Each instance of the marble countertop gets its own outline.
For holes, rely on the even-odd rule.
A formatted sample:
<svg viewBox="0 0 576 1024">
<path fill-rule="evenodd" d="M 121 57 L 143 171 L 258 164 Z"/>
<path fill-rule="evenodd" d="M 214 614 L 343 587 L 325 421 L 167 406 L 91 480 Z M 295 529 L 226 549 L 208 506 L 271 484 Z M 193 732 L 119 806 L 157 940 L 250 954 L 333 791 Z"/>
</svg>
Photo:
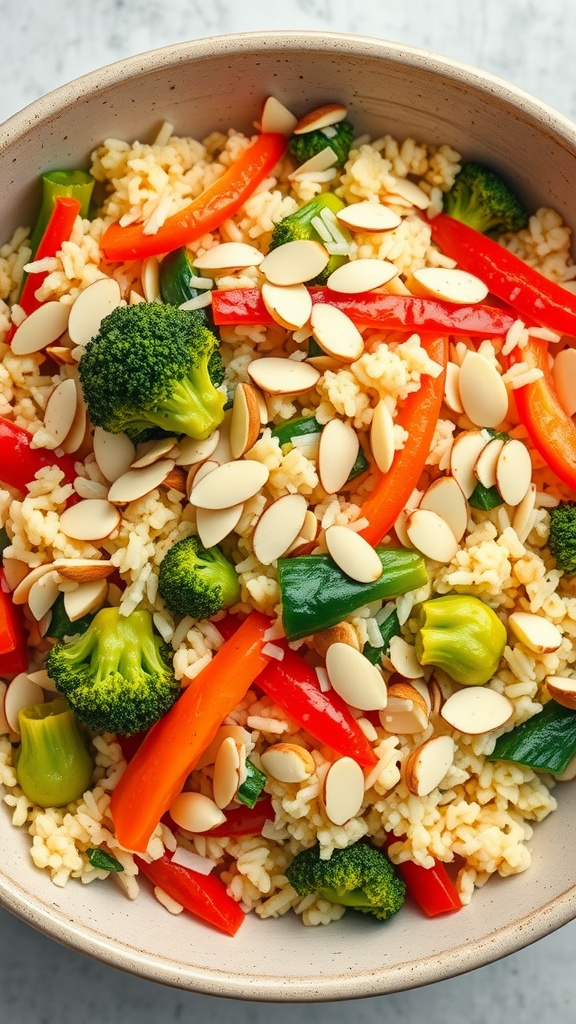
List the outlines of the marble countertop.
<svg viewBox="0 0 576 1024">
<path fill-rule="evenodd" d="M 280 5 L 261 0 L 241 4 L 227 0 L 202 3 L 197 0 L 103 0 L 53 0 L 49 3 L 0 1 L 0 21 L 4 43 L 0 72 L 0 122 L 48 91 L 94 68 L 173 42 L 225 33 L 271 29 L 299 29 L 353 32 L 429 49 L 488 70 L 520 87 L 576 120 L 576 67 L 574 63 L 576 4 L 571 0 L 484 0 L 480 6 L 452 0 L 433 3 L 428 0 L 385 0 L 360 7 L 345 0 L 284 0 Z M 170 989 L 120 972 L 61 947 L 0 909 L 0 1019 L 8 1024 L 165 1024 L 209 1015 L 213 1022 L 265 1022 L 271 1013 L 270 1005 L 207 997 Z M 576 1020 L 573 969 L 576 946 L 575 921 L 524 950 L 474 972 L 423 989 L 350 1003 L 274 1006 L 275 1020 L 343 1024 L 354 1016 L 359 1024 L 375 1024 L 385 1016 L 388 1024 L 426 1019 L 429 1024 L 460 1024 L 463 1014 L 471 1024 L 550 1020 L 563 1024 Z"/>
</svg>

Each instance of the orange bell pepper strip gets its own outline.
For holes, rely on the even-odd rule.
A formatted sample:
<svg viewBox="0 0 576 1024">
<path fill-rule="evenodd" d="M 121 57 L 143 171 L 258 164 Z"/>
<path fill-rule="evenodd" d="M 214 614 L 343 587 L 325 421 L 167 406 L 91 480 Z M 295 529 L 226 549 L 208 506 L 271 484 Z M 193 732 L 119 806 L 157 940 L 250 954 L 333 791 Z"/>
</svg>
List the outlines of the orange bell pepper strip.
<svg viewBox="0 0 576 1024">
<path fill-rule="evenodd" d="M 262 133 L 218 179 L 181 211 L 167 218 L 156 233 L 147 234 L 142 223 L 121 227 L 119 223 L 114 223 L 105 231 L 101 241 L 101 247 L 107 260 L 114 262 L 145 258 L 166 253 L 197 240 L 205 234 L 215 230 L 227 219 L 235 214 L 263 180 L 274 168 L 286 151 L 287 141 L 285 136 L 275 133 Z"/>
<path fill-rule="evenodd" d="M 409 436 L 403 449 L 397 452 L 391 467 L 386 473 L 378 473 L 374 488 L 362 506 L 361 517 L 368 519 L 368 525 L 359 533 L 375 547 L 391 529 L 417 484 L 426 462 L 444 396 L 444 382 L 449 349 L 447 336 L 421 341 L 430 358 L 443 367 L 443 372 L 436 377 L 423 376 L 419 390 L 409 394 L 395 421 L 408 432 Z"/>
<path fill-rule="evenodd" d="M 270 625 L 269 618 L 254 610 L 198 676 L 187 687 L 167 714 L 152 727 L 133 756 L 112 795 L 110 808 L 118 842 L 128 850 L 143 853 L 157 824 L 181 791 L 186 778 L 214 736 L 222 721 L 241 701 L 254 680 L 270 661 L 270 656 L 263 653 L 266 632 Z"/>
</svg>

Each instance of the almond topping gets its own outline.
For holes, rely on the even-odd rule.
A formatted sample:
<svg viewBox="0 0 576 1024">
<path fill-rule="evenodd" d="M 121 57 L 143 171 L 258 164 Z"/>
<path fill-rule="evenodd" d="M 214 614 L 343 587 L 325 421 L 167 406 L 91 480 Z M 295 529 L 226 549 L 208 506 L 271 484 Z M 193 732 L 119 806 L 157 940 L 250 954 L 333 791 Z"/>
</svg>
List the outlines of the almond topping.
<svg viewBox="0 0 576 1024">
<path fill-rule="evenodd" d="M 337 565 L 348 577 L 361 583 L 368 583 L 376 581 L 382 575 L 383 567 L 377 552 L 360 534 L 346 526 L 334 525 L 326 529 L 325 534 L 326 545 L 332 558 Z"/>
<path fill-rule="evenodd" d="M 263 107 L 261 118 L 261 131 L 264 133 L 276 133 L 288 136 L 292 134 L 298 120 L 283 104 L 274 97 L 270 95 L 266 100 Z"/>
<path fill-rule="evenodd" d="M 27 601 L 29 610 L 38 623 L 50 609 L 58 597 L 59 591 L 59 578 L 58 573 L 53 571 L 44 574 L 34 582 L 29 591 Z"/>
<path fill-rule="evenodd" d="M 63 441 L 61 446 L 65 453 L 72 454 L 80 448 L 85 438 L 87 426 L 87 408 L 84 401 L 80 383 L 77 379 L 74 379 L 77 400 L 75 413 L 69 430 Z"/>
<path fill-rule="evenodd" d="M 378 469 L 383 473 L 388 472 L 394 459 L 395 453 L 394 420 L 385 401 L 380 399 L 374 410 L 370 430 L 370 447 Z"/>
<path fill-rule="evenodd" d="M 69 619 L 73 622 L 100 608 L 107 596 L 107 584 L 105 579 L 96 579 L 92 581 L 80 583 L 77 589 L 64 592 L 64 608 Z"/>
<path fill-rule="evenodd" d="M 313 635 L 311 639 L 312 645 L 316 651 L 322 658 L 326 658 L 328 649 L 332 644 L 337 643 L 346 644 L 359 652 L 360 647 L 356 631 L 352 625 L 347 621 L 343 621 L 333 626 L 325 629 Z"/>
<path fill-rule="evenodd" d="M 446 522 L 458 542 L 460 542 L 466 530 L 468 518 L 468 506 L 462 490 L 454 478 L 449 476 L 439 478 L 432 483 L 425 493 L 418 508 L 434 512 Z"/>
<path fill-rule="evenodd" d="M 44 692 L 38 684 L 31 681 L 26 673 L 20 673 L 8 684 L 4 696 L 4 714 L 10 732 L 20 735 L 20 728 L 18 718 L 19 711 L 26 707 L 44 702 Z"/>
<path fill-rule="evenodd" d="M 214 801 L 219 808 L 223 809 L 234 799 L 240 783 L 241 761 L 241 747 L 231 735 L 222 741 L 219 748 L 214 762 L 213 783 L 213 789 Z"/>
<path fill-rule="evenodd" d="M 201 270 L 215 271 L 241 269 L 259 266 L 265 257 L 260 250 L 253 246 L 243 242 L 223 242 L 212 247 L 199 256 L 194 257 L 194 267 Z"/>
<path fill-rule="evenodd" d="M 288 358 L 274 357 L 264 357 L 252 360 L 248 367 L 248 374 L 253 382 L 265 392 L 269 394 L 283 394 L 290 395 L 303 393 L 314 387 L 320 376 L 320 372 L 309 364 Z"/>
<path fill-rule="evenodd" d="M 385 681 L 380 669 L 373 665 L 355 647 L 343 642 L 334 642 L 326 650 L 326 669 L 332 688 L 350 705 L 361 710 L 381 710 L 387 706 L 387 693 Z"/>
<path fill-rule="evenodd" d="M 334 306 L 323 303 L 317 303 L 313 305 L 310 317 L 310 324 L 313 336 L 321 348 L 330 356 L 342 362 L 350 363 L 358 359 L 364 351 L 364 343 L 361 333 L 351 319 L 341 310 Z"/>
<path fill-rule="evenodd" d="M 177 442 L 176 437 L 167 437 L 137 445 L 136 458 L 131 464 L 130 469 L 137 469 L 146 467 L 151 465 L 175 449 Z"/>
<path fill-rule="evenodd" d="M 446 372 L 444 390 L 444 400 L 449 409 L 453 412 L 459 415 L 464 412 L 459 390 L 459 383 L 460 367 L 449 360 L 446 367 Z"/>
<path fill-rule="evenodd" d="M 364 201 L 348 206 L 336 214 L 337 220 L 353 231 L 373 233 L 387 231 L 397 228 L 401 223 L 401 219 L 398 214 L 382 204 L 368 201 Z"/>
<path fill-rule="evenodd" d="M 320 437 L 318 453 L 318 472 L 321 484 L 327 494 L 334 494 L 341 490 L 348 478 L 358 455 L 360 445 L 358 437 L 352 426 L 344 421 L 336 418 L 331 420 L 323 427 Z"/>
<path fill-rule="evenodd" d="M 449 563 L 458 551 L 459 543 L 447 522 L 435 512 L 422 508 L 418 508 L 406 516 L 406 531 L 409 539 L 416 549 L 429 558 L 438 562 Z"/>
<path fill-rule="evenodd" d="M 94 431 L 93 444 L 94 458 L 102 474 L 109 482 L 113 482 L 129 470 L 136 457 L 136 450 L 132 441 L 124 433 L 111 434 L 97 426 Z"/>
<path fill-rule="evenodd" d="M 195 833 L 205 832 L 225 822 L 226 818 L 222 811 L 212 799 L 200 793 L 184 791 L 176 798 L 169 810 L 171 817 L 175 823 L 187 831 Z"/>
<path fill-rule="evenodd" d="M 25 575 L 23 577 L 14 588 L 11 597 L 12 602 L 18 606 L 27 602 L 30 590 L 34 583 L 47 573 L 54 569 L 54 562 L 49 562 L 35 567 L 29 571 L 25 571 Z"/>
<path fill-rule="evenodd" d="M 67 327 L 69 319 L 70 307 L 58 301 L 49 301 L 44 303 L 31 313 L 18 327 L 14 334 L 11 346 L 12 352 L 16 355 L 25 355 L 39 351 L 52 344 L 63 334 Z"/>
<path fill-rule="evenodd" d="M 403 771 L 407 787 L 412 794 L 422 797 L 429 795 L 441 782 L 453 763 L 455 746 L 453 739 L 448 736 L 437 736 L 431 738 L 413 750 L 405 761 Z"/>
<path fill-rule="evenodd" d="M 338 103 L 328 103 L 320 106 L 309 112 L 299 119 L 293 130 L 293 134 L 299 135 L 329 127 L 336 124 L 345 119 L 347 111 L 346 106 Z"/>
<path fill-rule="evenodd" d="M 505 418 L 508 411 L 508 393 L 502 377 L 494 365 L 477 352 L 468 351 L 461 365 L 459 377 L 459 392 L 464 411 L 470 420 L 480 427 L 497 427 Z"/>
<path fill-rule="evenodd" d="M 105 539 L 111 535 L 121 522 L 121 516 L 117 508 L 106 499 L 85 499 L 65 510 L 60 516 L 60 528 L 65 535 L 73 539 L 92 542 Z"/>
<path fill-rule="evenodd" d="M 424 669 L 417 660 L 414 647 L 400 636 L 395 636 L 391 638 L 389 646 L 389 658 L 397 673 L 406 679 L 421 679 L 424 675 Z"/>
<path fill-rule="evenodd" d="M 53 568 L 58 571 L 59 575 L 64 578 L 78 582 L 88 582 L 100 579 L 105 579 L 115 571 L 115 566 L 108 560 L 79 559 L 56 559 L 53 564 Z"/>
<path fill-rule="evenodd" d="M 148 302 L 154 302 L 161 301 L 159 263 L 157 256 L 152 256 L 147 258 L 143 261 L 141 273 L 141 281 L 145 299 Z"/>
<path fill-rule="evenodd" d="M 235 389 L 230 426 L 230 440 L 231 452 L 234 459 L 240 458 L 253 447 L 259 437 L 260 429 L 260 411 L 255 389 L 252 385 L 245 383 L 239 383 Z"/>
<path fill-rule="evenodd" d="M 479 455 L 474 466 L 474 472 L 479 482 L 486 488 L 490 488 L 496 485 L 496 469 L 499 456 L 504 444 L 504 440 L 500 438 L 492 438 L 482 450 Z"/>
<path fill-rule="evenodd" d="M 203 440 L 199 440 L 189 437 L 182 438 L 178 443 L 176 450 L 172 453 L 176 466 L 181 466 L 188 467 L 204 461 L 212 456 L 218 445 L 220 435 L 218 430 L 215 430 L 209 437 Z"/>
<path fill-rule="evenodd" d="M 289 286 L 279 286 L 264 281 L 261 293 L 262 300 L 268 312 L 278 324 L 288 330 L 297 330 L 303 327 L 309 320 L 312 310 L 312 299 L 309 291 L 302 283 Z"/>
<path fill-rule="evenodd" d="M 71 349 L 65 346 L 60 346 L 50 345 L 45 348 L 45 352 L 53 361 L 59 365 L 75 365 L 76 361 L 72 353 Z"/>
<path fill-rule="evenodd" d="M 119 286 L 115 279 L 106 277 L 96 281 L 81 292 L 71 307 L 68 325 L 68 332 L 73 343 L 77 346 L 84 346 L 96 335 L 100 327 L 101 321 L 121 303 L 121 295 Z"/>
<path fill-rule="evenodd" d="M 465 734 L 478 735 L 499 729 L 508 721 L 513 712 L 513 705 L 505 696 L 487 687 L 481 686 L 465 687 L 449 696 L 442 708 L 440 713 L 443 719 L 454 729 Z"/>
<path fill-rule="evenodd" d="M 361 258 L 344 264 L 335 270 L 328 278 L 326 283 L 329 288 L 340 293 L 355 294 L 373 290 L 382 286 L 396 276 L 399 272 L 397 267 L 389 261 L 372 258 Z"/>
<path fill-rule="evenodd" d="M 524 543 L 534 523 L 534 519 L 532 515 L 535 505 L 537 492 L 537 488 L 535 484 L 531 483 L 530 487 L 521 502 L 515 507 L 512 523 L 513 528 L 518 536 L 519 540 Z"/>
<path fill-rule="evenodd" d="M 337 156 L 333 149 L 327 144 L 325 148 L 300 165 L 288 175 L 289 180 L 299 180 L 312 173 L 316 174 L 330 171 L 337 162 Z M 336 170 L 332 172 L 335 177 Z"/>
<path fill-rule="evenodd" d="M 333 824 L 341 826 L 354 817 L 361 811 L 364 795 L 364 775 L 360 766 L 351 757 L 342 757 L 333 763 L 326 776 L 324 784 L 324 806 L 327 817 Z"/>
<path fill-rule="evenodd" d="M 424 190 L 407 178 L 395 178 L 394 183 L 391 190 L 392 194 L 390 198 L 393 203 L 397 196 L 404 200 L 411 205 L 423 210 L 428 208 L 430 204 L 430 198 Z"/>
<path fill-rule="evenodd" d="M 45 442 L 44 446 L 52 450 L 60 446 L 69 432 L 74 422 L 78 401 L 78 396 L 75 382 L 72 378 L 61 381 L 52 391 L 47 401 L 44 416 L 44 427 L 52 437 L 49 446 Z"/>
<path fill-rule="evenodd" d="M 232 462 L 219 466 L 199 481 L 195 479 L 190 496 L 190 501 L 194 506 L 210 509 L 224 509 L 244 502 L 258 493 L 268 480 L 269 470 L 261 463 L 251 460 Z"/>
<path fill-rule="evenodd" d="M 554 652 L 562 645 L 562 633 L 551 621 L 544 616 L 527 612 L 514 612 L 509 616 L 508 623 L 509 627 L 517 638 L 530 650 L 538 654 Z"/>
<path fill-rule="evenodd" d="M 499 455 L 496 468 L 496 484 L 503 500 L 507 505 L 518 506 L 529 490 L 532 479 L 532 465 L 530 455 L 527 448 L 520 440 L 512 439 L 505 442 Z"/>
<path fill-rule="evenodd" d="M 162 484 L 167 475 L 174 467 L 174 461 L 169 459 L 160 459 L 150 465 L 140 468 L 130 470 L 113 482 L 108 493 L 108 500 L 113 504 L 122 505 L 140 499 Z"/>
<path fill-rule="evenodd" d="M 387 707 L 379 713 L 379 717 L 383 729 L 390 734 L 411 735 L 422 732 L 428 724 L 428 710 L 426 702 L 420 693 L 410 683 L 394 683 L 388 690 L 388 700 Z"/>
<path fill-rule="evenodd" d="M 414 271 L 407 282 L 410 289 L 414 294 L 428 295 L 443 300 L 457 304 L 473 304 L 482 302 L 488 294 L 488 288 L 480 279 L 463 270 L 438 267 L 426 267 Z"/>
<path fill-rule="evenodd" d="M 233 737 L 237 745 L 244 745 L 245 748 L 250 742 L 250 732 L 240 726 L 234 725 L 219 726 L 214 738 L 206 748 L 196 764 L 196 769 L 200 769 L 215 763 L 217 754 L 224 739 L 228 737 Z M 217 629 L 217 623 L 215 625 Z"/>
<path fill-rule="evenodd" d="M 557 676 L 549 676 L 546 681 L 547 688 L 551 696 L 556 702 L 569 709 L 576 710 L 576 679 Z"/>
<path fill-rule="evenodd" d="M 234 530 L 239 521 L 243 511 L 243 502 L 223 509 L 212 509 L 196 508 L 196 523 L 199 537 L 204 547 L 209 548 L 218 544 Z"/>
<path fill-rule="evenodd" d="M 183 495 L 186 495 L 187 475 L 183 469 L 177 466 L 170 470 L 161 484 L 164 488 L 173 490 Z"/>
<path fill-rule="evenodd" d="M 287 286 L 304 283 L 318 276 L 324 269 L 329 261 L 330 256 L 327 250 L 321 243 L 305 239 L 288 242 L 270 251 L 260 265 L 260 269 L 269 282 L 276 285 Z"/>
<path fill-rule="evenodd" d="M 269 565 L 286 553 L 301 531 L 307 513 L 307 502 L 303 495 L 294 493 L 283 495 L 266 508 L 257 521 L 253 536 L 253 548 L 257 559 L 264 565 Z"/>
<path fill-rule="evenodd" d="M 466 498 L 470 497 L 476 487 L 477 479 L 474 470 L 477 460 L 487 441 L 481 431 L 467 430 L 457 435 L 452 446 L 450 457 L 450 474 L 455 478 Z"/>
<path fill-rule="evenodd" d="M 270 747 L 261 754 L 261 763 L 265 773 L 280 782 L 290 784 L 298 784 L 309 778 L 315 771 L 315 763 L 310 753 L 302 745 L 286 743 L 279 743 Z"/>
</svg>

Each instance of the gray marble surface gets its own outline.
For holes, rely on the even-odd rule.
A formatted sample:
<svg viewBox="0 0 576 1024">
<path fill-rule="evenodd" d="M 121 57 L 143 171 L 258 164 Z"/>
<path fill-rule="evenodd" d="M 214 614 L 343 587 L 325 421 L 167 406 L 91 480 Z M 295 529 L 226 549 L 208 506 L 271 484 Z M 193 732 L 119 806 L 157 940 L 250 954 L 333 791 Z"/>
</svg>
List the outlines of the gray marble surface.
<svg viewBox="0 0 576 1024">
<path fill-rule="evenodd" d="M 236 0 L 59 0 L 41 4 L 36 0 L 0 0 L 3 52 L 0 64 L 0 122 L 49 90 L 99 66 L 173 42 L 223 33 L 269 29 L 296 29 L 348 31 L 426 48 L 484 68 L 524 89 L 576 120 L 576 5 L 573 0 L 483 0 L 479 4 L 456 0 L 377 0 L 363 5 L 347 0 L 257 0 L 241 3 Z M 200 996 L 171 989 L 121 973 L 60 946 L 0 910 L 0 1021 L 7 1024 L 166 1024 L 210 1016 L 214 1024 L 273 1019 L 340 1024 L 355 1017 L 359 1024 L 398 1024 L 426 1019 L 428 1024 L 472 1024 L 545 1021 L 568 1024 L 576 1019 L 574 964 L 576 956 L 576 921 L 524 950 L 473 973 L 410 992 L 351 1003 L 273 1006 Z"/>
</svg>

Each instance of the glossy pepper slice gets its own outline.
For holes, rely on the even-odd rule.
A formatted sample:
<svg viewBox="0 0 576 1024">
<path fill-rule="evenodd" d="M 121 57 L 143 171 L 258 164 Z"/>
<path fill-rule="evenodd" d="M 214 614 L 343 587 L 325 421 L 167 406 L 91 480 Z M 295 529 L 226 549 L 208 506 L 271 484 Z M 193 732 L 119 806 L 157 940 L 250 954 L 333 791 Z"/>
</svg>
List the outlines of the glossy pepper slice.
<svg viewBox="0 0 576 1024">
<path fill-rule="evenodd" d="M 169 217 L 155 234 L 147 234 L 142 223 L 121 227 L 119 223 L 114 223 L 105 231 L 101 241 L 101 247 L 108 261 L 117 262 L 163 254 L 190 243 L 215 230 L 227 219 L 235 214 L 263 180 L 274 168 L 286 151 L 287 143 L 285 136 L 274 133 L 262 133 L 217 180 L 181 211 Z"/>
<path fill-rule="evenodd" d="M 396 870 L 405 881 L 407 893 L 429 917 L 461 909 L 462 903 L 459 894 L 444 865 L 436 860 L 432 868 L 426 868 L 412 861 L 404 861 L 397 864 L 393 862 Z M 384 845 L 388 849 L 401 838 L 389 834 Z"/>
<path fill-rule="evenodd" d="M 136 856 L 135 860 L 140 871 L 153 885 L 158 887 L 192 914 L 231 936 L 235 935 L 245 919 L 245 915 L 239 905 L 228 894 L 222 881 L 213 875 L 203 875 L 183 865 L 174 863 L 167 852 L 162 857 L 149 863 Z"/>
<path fill-rule="evenodd" d="M 20 652 L 22 659 L 26 653 L 27 664 L 26 642 L 26 634 L 22 606 L 13 603 L 5 578 L 3 570 L 0 569 L 0 656 L 16 652 Z"/>
<path fill-rule="evenodd" d="M 32 436 L 29 432 L 3 417 L 0 417 L 0 478 L 3 483 L 20 491 L 25 491 L 28 484 L 33 481 L 37 472 L 43 468 L 56 465 L 64 474 L 63 482 L 71 483 L 76 476 L 74 459 L 66 455 L 58 456 L 52 451 L 45 449 L 32 449 L 31 444 Z"/>
</svg>

